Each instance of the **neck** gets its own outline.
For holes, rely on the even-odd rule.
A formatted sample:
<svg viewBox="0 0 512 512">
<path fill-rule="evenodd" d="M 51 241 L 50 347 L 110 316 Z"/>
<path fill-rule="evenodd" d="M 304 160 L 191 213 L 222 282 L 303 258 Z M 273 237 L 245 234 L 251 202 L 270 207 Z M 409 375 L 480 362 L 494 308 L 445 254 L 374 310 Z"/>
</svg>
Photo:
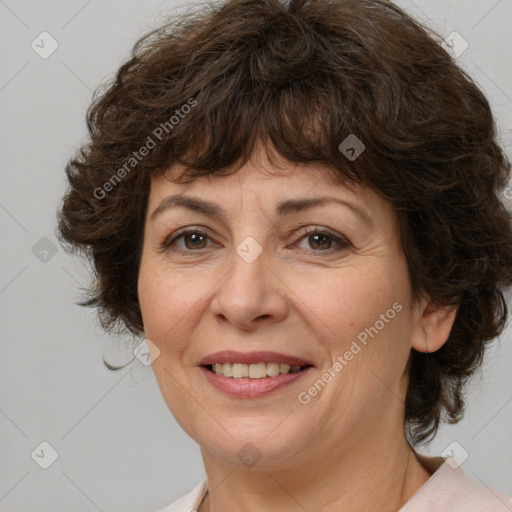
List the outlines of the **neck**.
<svg viewBox="0 0 512 512">
<path fill-rule="evenodd" d="M 405 432 L 396 425 L 385 425 L 379 422 L 374 432 L 364 432 L 341 443 L 321 443 L 311 450 L 313 454 L 293 467 L 271 471 L 257 471 L 257 465 L 250 469 L 236 469 L 226 465 L 208 451 L 202 450 L 210 490 L 198 512 L 220 512 L 226 510 L 241 509 L 248 512 L 257 512 L 270 509 L 275 511 L 332 510 L 341 510 L 353 512 L 376 510 L 383 512 L 393 512 L 400 509 L 430 477 L 431 473 L 420 464 L 405 437 Z"/>
</svg>

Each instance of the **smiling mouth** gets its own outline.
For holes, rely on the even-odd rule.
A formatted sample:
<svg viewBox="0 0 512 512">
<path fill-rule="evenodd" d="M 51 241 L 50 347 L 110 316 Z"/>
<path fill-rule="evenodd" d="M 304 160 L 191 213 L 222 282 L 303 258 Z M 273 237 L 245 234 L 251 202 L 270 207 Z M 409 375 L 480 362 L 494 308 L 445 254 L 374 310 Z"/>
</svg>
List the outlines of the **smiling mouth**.
<svg viewBox="0 0 512 512">
<path fill-rule="evenodd" d="M 264 362 L 249 364 L 225 362 L 206 365 L 204 367 L 211 372 L 221 376 L 235 379 L 240 378 L 263 379 L 276 377 L 280 375 L 286 375 L 292 373 L 298 373 L 313 365 L 292 365 L 284 363 L 279 363 L 275 362 L 265 363 Z"/>
</svg>

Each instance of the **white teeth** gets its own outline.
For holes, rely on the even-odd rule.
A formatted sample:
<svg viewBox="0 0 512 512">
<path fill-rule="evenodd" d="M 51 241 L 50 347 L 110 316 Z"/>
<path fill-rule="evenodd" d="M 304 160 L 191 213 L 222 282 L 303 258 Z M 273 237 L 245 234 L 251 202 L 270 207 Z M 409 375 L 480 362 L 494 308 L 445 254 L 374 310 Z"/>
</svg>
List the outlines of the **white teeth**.
<svg viewBox="0 0 512 512">
<path fill-rule="evenodd" d="M 280 374 L 280 364 L 278 363 L 267 363 L 266 368 L 266 372 L 268 377 L 274 377 Z"/>
<path fill-rule="evenodd" d="M 264 363 L 258 363 L 256 364 L 251 364 L 249 367 L 249 377 L 252 378 L 262 378 L 267 377 L 266 364 Z"/>
<path fill-rule="evenodd" d="M 232 363 L 232 377 L 234 378 L 238 378 L 249 377 L 249 366 L 245 364 L 236 363 Z"/>
<path fill-rule="evenodd" d="M 223 363 L 222 366 L 222 374 L 228 377 L 230 377 L 233 375 L 232 372 L 232 364 L 230 363 Z"/>
<path fill-rule="evenodd" d="M 238 378 L 242 378 L 247 377 L 255 379 L 259 379 L 269 377 L 274 377 L 282 374 L 284 375 L 297 372 L 303 367 L 299 365 L 290 366 L 292 365 L 274 362 L 268 363 L 256 363 L 248 365 L 248 364 L 225 362 L 227 363 L 217 363 L 212 366 L 214 373 L 227 377 Z"/>
</svg>

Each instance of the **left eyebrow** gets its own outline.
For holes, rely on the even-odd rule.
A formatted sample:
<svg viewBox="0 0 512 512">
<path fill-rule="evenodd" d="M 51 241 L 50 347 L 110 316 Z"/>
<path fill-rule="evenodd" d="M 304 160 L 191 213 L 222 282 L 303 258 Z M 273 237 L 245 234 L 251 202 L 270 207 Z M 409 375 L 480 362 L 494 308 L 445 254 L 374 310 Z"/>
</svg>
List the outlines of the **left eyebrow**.
<svg viewBox="0 0 512 512">
<path fill-rule="evenodd" d="M 368 213 L 358 206 L 348 201 L 339 198 L 331 197 L 315 197 L 311 198 L 303 198 L 283 200 L 276 205 L 276 215 L 281 218 L 291 214 L 331 203 L 337 203 L 349 208 L 369 226 L 374 227 L 375 225 Z M 172 208 L 180 207 L 209 216 L 217 218 L 225 222 L 227 218 L 220 206 L 212 202 L 191 197 L 187 197 L 180 194 L 164 198 L 155 210 L 151 214 L 152 221 L 165 210 Z"/>
</svg>

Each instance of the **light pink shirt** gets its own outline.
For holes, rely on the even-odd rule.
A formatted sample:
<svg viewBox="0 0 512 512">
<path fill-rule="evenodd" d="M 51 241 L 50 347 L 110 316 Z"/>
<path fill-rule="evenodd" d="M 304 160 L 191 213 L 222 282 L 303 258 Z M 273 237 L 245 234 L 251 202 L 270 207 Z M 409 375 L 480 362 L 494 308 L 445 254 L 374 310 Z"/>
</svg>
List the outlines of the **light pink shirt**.
<svg viewBox="0 0 512 512">
<path fill-rule="evenodd" d="M 454 459 L 444 459 L 440 457 L 428 457 L 416 454 L 422 465 L 432 474 L 429 480 L 396 512 L 512 512 L 512 499 L 479 483 L 468 476 L 464 472 L 456 463 Z M 206 477 L 188 493 L 158 512 L 195 512 L 204 498 L 208 489 Z"/>
</svg>

